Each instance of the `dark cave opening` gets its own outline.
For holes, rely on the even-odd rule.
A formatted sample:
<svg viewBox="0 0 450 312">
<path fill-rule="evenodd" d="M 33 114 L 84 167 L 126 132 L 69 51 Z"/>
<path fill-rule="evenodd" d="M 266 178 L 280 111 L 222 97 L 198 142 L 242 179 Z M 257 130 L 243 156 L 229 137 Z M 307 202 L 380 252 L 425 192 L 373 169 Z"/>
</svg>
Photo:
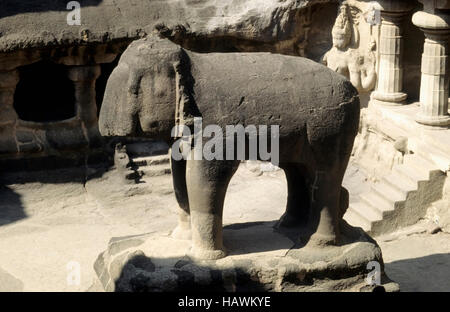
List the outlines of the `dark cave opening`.
<svg viewBox="0 0 450 312">
<path fill-rule="evenodd" d="M 17 86 L 14 98 L 14 107 L 20 119 L 25 121 L 42 122 L 51 122 L 65 120 L 76 116 L 75 99 L 75 89 L 73 83 L 67 76 L 67 67 L 48 61 L 41 61 L 36 63 L 19 68 L 20 80 Z"/>
</svg>

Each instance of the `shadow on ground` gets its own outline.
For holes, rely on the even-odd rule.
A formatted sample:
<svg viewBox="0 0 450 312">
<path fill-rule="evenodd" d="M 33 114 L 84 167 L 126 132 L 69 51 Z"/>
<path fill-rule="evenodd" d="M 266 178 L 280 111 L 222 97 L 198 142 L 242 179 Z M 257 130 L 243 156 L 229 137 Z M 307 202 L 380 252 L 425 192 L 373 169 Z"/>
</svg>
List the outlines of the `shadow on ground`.
<svg viewBox="0 0 450 312">
<path fill-rule="evenodd" d="M 21 200 L 21 196 L 12 190 L 10 187 L 6 186 L 0 185 L 0 226 L 1 226 L 18 221 L 27 217 L 24 211 L 24 208 Z"/>
<path fill-rule="evenodd" d="M 96 168 L 78 167 L 47 170 L 25 171 L 2 172 L 0 175 L 0 226 L 5 225 L 19 221 L 28 217 L 21 194 L 15 188 L 23 188 L 23 185 L 30 183 L 29 189 L 32 190 L 36 185 L 73 183 L 83 185 L 91 178 L 101 177 L 107 171 L 109 166 L 106 164 L 99 164 Z"/>
<path fill-rule="evenodd" d="M 400 260 L 388 263 L 385 263 L 385 269 L 390 278 L 400 284 L 400 288 L 402 292 L 430 292 L 441 291 L 450 292 L 450 254 L 446 253 L 447 254 L 435 254 L 424 257 Z"/>
</svg>

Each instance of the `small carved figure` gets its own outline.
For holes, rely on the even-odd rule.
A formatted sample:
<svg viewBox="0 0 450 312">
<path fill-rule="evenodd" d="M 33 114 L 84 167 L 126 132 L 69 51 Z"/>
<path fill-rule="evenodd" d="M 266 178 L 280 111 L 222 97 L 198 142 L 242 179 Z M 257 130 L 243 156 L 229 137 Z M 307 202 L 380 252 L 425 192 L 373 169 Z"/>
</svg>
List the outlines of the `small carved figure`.
<svg viewBox="0 0 450 312">
<path fill-rule="evenodd" d="M 359 92 L 369 91 L 374 88 L 376 81 L 376 57 L 374 51 L 376 47 L 375 41 L 371 41 L 366 51 L 362 54 L 360 49 L 354 49 L 350 47 L 352 35 L 352 27 L 350 21 L 350 16 L 348 4 L 343 3 L 340 8 L 340 12 L 333 27 L 332 32 L 333 45 L 332 49 L 325 54 L 322 62 L 331 69 L 348 78 Z"/>
</svg>

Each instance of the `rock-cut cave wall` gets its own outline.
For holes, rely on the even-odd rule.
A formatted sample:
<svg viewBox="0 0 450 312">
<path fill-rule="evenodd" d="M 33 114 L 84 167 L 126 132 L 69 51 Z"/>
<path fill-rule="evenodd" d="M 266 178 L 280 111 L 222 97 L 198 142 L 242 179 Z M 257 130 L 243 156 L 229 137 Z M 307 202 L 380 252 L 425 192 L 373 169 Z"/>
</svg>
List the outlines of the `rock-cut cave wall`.
<svg viewBox="0 0 450 312">
<path fill-rule="evenodd" d="M 254 52 L 261 51 L 304 56 L 317 60 L 331 47 L 331 28 L 337 13 L 338 1 L 304 0 L 300 1 L 256 0 L 249 1 L 237 0 L 225 3 L 217 0 L 176 0 L 158 1 L 98 0 L 82 1 L 80 26 L 67 24 L 67 1 L 23 1 L 4 0 L 0 4 L 0 165 L 4 169 L 37 169 L 50 166 L 82 164 L 99 158 L 92 156 L 96 152 L 102 159 L 106 142 L 100 137 L 97 127 L 97 118 L 107 80 L 123 51 L 130 42 L 151 32 L 157 31 L 186 48 L 200 52 Z"/>
<path fill-rule="evenodd" d="M 319 62 L 332 45 L 332 31 L 342 1 L 334 0 L 155 0 L 149 1 L 131 0 L 81 0 L 80 25 L 67 25 L 67 1 L 2 0 L 0 4 L 0 167 L 8 169 L 20 167 L 31 169 L 60 164 L 79 164 L 102 159 L 107 143 L 98 133 L 97 118 L 107 80 L 123 52 L 130 42 L 155 31 L 188 49 L 199 52 L 268 52 L 307 57 Z M 407 90 L 413 97 L 417 95 L 417 79 L 420 75 L 420 49 L 412 49 L 418 53 L 409 53 L 405 63 Z M 405 31 L 418 35 L 417 40 L 409 36 L 406 47 L 421 47 L 421 33 L 409 23 Z M 363 3 L 367 1 L 350 0 Z"/>
</svg>

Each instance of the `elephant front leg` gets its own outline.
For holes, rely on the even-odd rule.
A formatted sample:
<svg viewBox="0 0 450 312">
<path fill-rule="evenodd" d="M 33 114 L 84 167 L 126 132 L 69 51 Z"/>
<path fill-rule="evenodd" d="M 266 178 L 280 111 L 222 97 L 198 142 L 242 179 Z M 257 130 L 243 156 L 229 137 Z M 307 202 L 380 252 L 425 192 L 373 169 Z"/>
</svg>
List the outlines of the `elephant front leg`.
<svg viewBox="0 0 450 312">
<path fill-rule="evenodd" d="M 222 218 L 223 206 L 227 188 L 230 181 L 240 162 L 232 161 L 225 161 L 187 160 L 187 175 L 186 175 L 189 204 L 191 211 L 192 245 L 190 255 L 195 258 L 204 259 L 219 259 L 225 257 L 226 253 L 223 245 L 222 222 Z"/>
<path fill-rule="evenodd" d="M 188 196 L 186 182 L 186 160 L 183 159 L 178 161 L 174 160 L 171 156 L 171 167 L 173 182 L 174 192 L 179 206 L 178 217 L 179 217 L 178 224 L 174 231 L 172 233 L 172 237 L 176 239 L 189 240 L 191 239 L 191 230 L 190 213 Z"/>
</svg>

